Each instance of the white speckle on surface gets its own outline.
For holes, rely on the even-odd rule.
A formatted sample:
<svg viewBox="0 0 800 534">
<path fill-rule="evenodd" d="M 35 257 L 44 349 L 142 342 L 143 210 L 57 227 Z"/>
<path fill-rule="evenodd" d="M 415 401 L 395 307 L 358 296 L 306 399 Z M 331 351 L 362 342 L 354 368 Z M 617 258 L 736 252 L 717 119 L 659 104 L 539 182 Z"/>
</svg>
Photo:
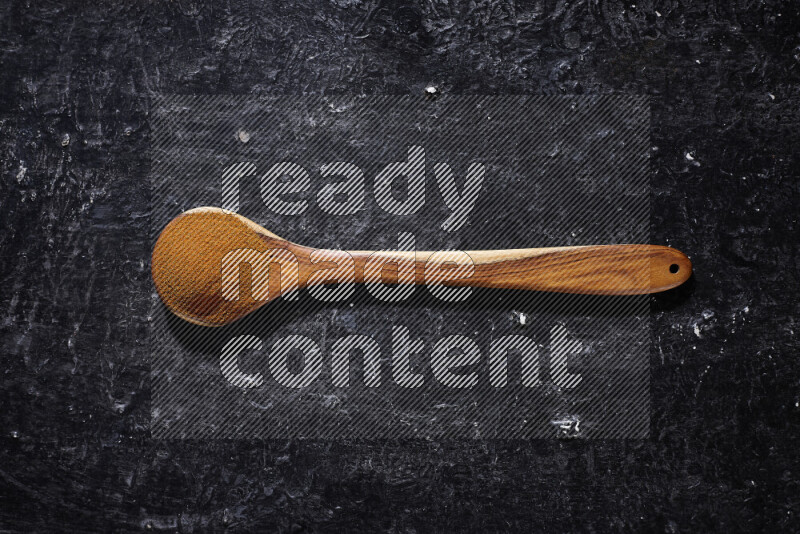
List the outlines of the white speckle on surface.
<svg viewBox="0 0 800 534">
<path fill-rule="evenodd" d="M 774 94 L 770 93 L 768 93 L 768 97 L 769 96 L 771 100 L 775 100 L 775 98 L 776 98 Z"/>
<path fill-rule="evenodd" d="M 691 151 L 686 151 L 684 155 L 684 158 L 693 165 L 699 168 L 700 164 L 695 154 Z"/>
<path fill-rule="evenodd" d="M 341 113 L 347 111 L 350 107 L 346 105 L 339 105 L 339 106 L 332 104 L 334 103 L 329 103 L 328 105 L 332 113 Z"/>
<path fill-rule="evenodd" d="M 16 178 L 18 182 L 22 182 L 24 178 L 27 171 L 27 166 L 26 168 L 22 162 L 21 161 L 19 169 L 16 175 Z"/>
<path fill-rule="evenodd" d="M 440 92 L 440 91 L 437 86 L 429 85 L 431 86 L 427 86 L 424 90 L 426 97 L 433 98 L 439 96 Z"/>
<path fill-rule="evenodd" d="M 663 15 L 658 11 L 656 9 L 655 13 L 657 17 L 661 17 Z"/>
<path fill-rule="evenodd" d="M 703 338 L 702 333 L 712 327 L 713 327 L 716 322 L 714 319 L 715 315 L 714 311 L 707 309 L 702 311 L 699 317 L 693 318 L 689 324 L 692 328 L 694 335 L 699 338 Z"/>
<path fill-rule="evenodd" d="M 323 395 L 322 401 L 323 399 L 323 406 L 326 408 L 330 408 L 336 406 L 340 401 L 339 397 L 333 394 Z"/>
<path fill-rule="evenodd" d="M 270 409 L 274 406 L 271 402 L 267 402 L 269 403 L 263 405 L 255 402 L 256 401 L 249 400 L 251 401 L 248 401 L 250 405 L 260 410 L 265 411 Z"/>
<path fill-rule="evenodd" d="M 10 432 L 11 437 L 17 439 L 15 438 L 19 438 L 19 433 L 15 430 Z"/>
<path fill-rule="evenodd" d="M 581 421 L 579 415 L 568 415 L 560 419 L 551 420 L 551 424 L 555 426 L 560 437 L 579 437 L 581 432 L 580 427 Z"/>
<path fill-rule="evenodd" d="M 244 130 L 240 130 L 237 134 L 238 139 L 243 143 L 245 143 L 249 142 L 250 138 L 250 133 Z"/>
<path fill-rule="evenodd" d="M 122 400 L 115 400 L 112 407 L 113 411 L 120 414 L 124 412 L 127 407 L 129 403 Z"/>
<path fill-rule="evenodd" d="M 61 145 L 64 147 L 68 146 L 70 142 L 70 138 L 69 134 L 64 134 L 61 139 Z"/>
</svg>

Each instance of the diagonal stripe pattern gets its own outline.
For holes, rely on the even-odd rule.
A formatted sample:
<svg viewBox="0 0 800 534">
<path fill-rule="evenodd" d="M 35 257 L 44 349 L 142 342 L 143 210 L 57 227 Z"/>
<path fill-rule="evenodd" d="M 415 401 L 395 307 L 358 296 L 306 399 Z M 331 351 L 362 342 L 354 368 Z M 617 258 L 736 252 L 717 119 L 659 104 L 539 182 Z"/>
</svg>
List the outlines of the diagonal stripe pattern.
<svg viewBox="0 0 800 534">
<path fill-rule="evenodd" d="M 154 101 L 151 116 L 151 240 L 176 214 L 201 205 L 218 206 L 241 213 L 284 238 L 323 249 L 376 250 L 418 249 L 448 251 L 650 242 L 649 104 L 646 97 L 628 95 L 556 96 L 444 96 L 433 101 L 413 96 L 330 97 L 253 97 L 165 95 Z M 497 438 L 643 438 L 649 433 L 649 303 L 647 296 L 607 297 L 471 289 L 464 298 L 440 298 L 453 288 L 393 287 L 381 283 L 378 271 L 370 287 L 344 285 L 294 293 L 294 300 L 281 298 L 230 326 L 211 329 L 190 324 L 168 313 L 153 289 L 151 318 L 152 436 L 160 438 L 480 439 Z M 257 291 L 267 291 L 266 274 Z"/>
</svg>

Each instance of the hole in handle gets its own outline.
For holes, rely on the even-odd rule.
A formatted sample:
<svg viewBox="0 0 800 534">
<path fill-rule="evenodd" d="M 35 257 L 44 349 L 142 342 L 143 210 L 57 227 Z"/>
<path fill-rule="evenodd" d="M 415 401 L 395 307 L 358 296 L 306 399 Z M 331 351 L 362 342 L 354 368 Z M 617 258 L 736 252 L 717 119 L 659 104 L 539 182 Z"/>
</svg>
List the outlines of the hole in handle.
<svg viewBox="0 0 800 534">
<path fill-rule="evenodd" d="M 674 274 L 678 273 L 680 268 L 678 264 L 671 264 L 669 267 L 669 269 L 670 273 Z"/>
</svg>

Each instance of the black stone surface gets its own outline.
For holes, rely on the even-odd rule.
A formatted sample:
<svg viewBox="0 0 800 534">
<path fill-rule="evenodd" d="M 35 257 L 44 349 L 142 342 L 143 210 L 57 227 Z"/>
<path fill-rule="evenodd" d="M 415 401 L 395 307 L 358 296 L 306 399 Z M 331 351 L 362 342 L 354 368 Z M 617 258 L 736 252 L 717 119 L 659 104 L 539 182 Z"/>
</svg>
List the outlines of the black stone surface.
<svg viewBox="0 0 800 534">
<path fill-rule="evenodd" d="M 583 1 L 415 3 L 340 1 L 293 4 L 246 2 L 2 2 L 0 9 L 0 353 L 3 369 L 0 390 L 0 528 L 10 531 L 430 531 L 797 531 L 800 495 L 796 441 L 800 434 L 797 222 L 800 84 L 800 8 L 795 2 Z M 312 94 L 421 94 L 430 83 L 451 94 L 593 93 L 620 92 L 652 96 L 653 240 L 688 252 L 696 274 L 687 286 L 653 299 L 652 410 L 650 439 L 633 441 L 352 442 L 153 441 L 149 436 L 147 316 L 150 291 L 148 235 L 148 104 L 154 93 Z"/>
</svg>

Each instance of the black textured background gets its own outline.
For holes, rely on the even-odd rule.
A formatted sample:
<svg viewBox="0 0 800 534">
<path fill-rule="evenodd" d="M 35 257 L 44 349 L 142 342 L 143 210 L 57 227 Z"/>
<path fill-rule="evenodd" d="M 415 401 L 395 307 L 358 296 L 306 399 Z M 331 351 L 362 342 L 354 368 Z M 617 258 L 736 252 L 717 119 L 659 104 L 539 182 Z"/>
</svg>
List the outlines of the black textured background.
<svg viewBox="0 0 800 534">
<path fill-rule="evenodd" d="M 406 4 L 382 1 L 341 0 L 284 5 L 252 2 L 2 2 L 0 9 L 0 281 L 0 355 L 3 369 L 0 396 L 0 528 L 13 531 L 235 530 L 320 531 L 350 530 L 399 532 L 530 530 L 603 531 L 625 529 L 664 532 L 798 530 L 800 407 L 797 329 L 798 294 L 797 223 L 800 81 L 800 9 L 796 2 L 720 1 L 437 2 Z M 312 94 L 419 94 L 430 82 L 454 94 L 567 94 L 621 92 L 652 95 L 653 241 L 686 250 L 696 264 L 690 284 L 653 300 L 652 406 L 651 438 L 637 441 L 409 442 L 318 442 L 154 441 L 149 438 L 147 318 L 150 291 L 148 235 L 148 105 L 154 93 Z"/>
</svg>

